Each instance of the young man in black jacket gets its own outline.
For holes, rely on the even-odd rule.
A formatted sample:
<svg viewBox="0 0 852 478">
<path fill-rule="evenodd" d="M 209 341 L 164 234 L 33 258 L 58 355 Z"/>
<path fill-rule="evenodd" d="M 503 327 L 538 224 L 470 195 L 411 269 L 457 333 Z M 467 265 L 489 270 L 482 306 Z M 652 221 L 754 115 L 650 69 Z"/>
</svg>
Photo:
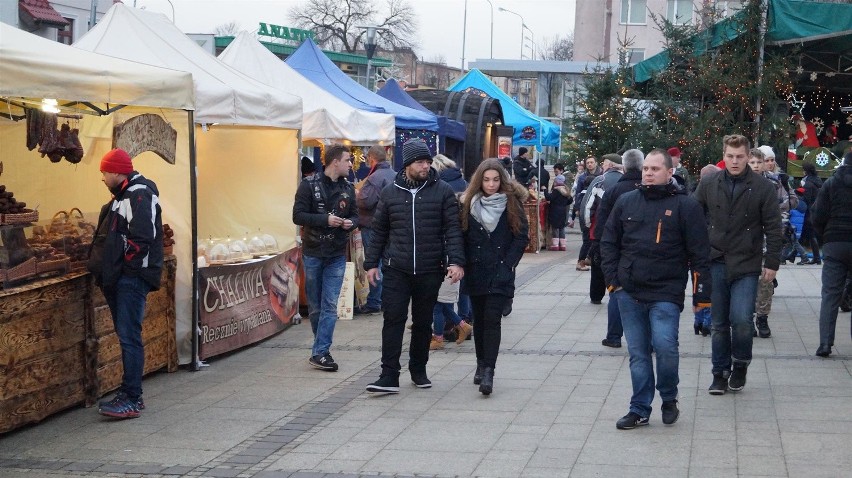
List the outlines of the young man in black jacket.
<svg viewBox="0 0 852 478">
<path fill-rule="evenodd" d="M 655 149 L 648 154 L 643 163 L 642 184 L 639 189 L 624 194 L 617 200 L 606 224 L 601 243 L 602 265 L 612 300 L 617 300 L 628 345 L 633 392 L 629 413 L 617 421 L 617 429 L 629 429 L 648 424 L 655 383 L 662 402 L 662 420 L 664 424 L 673 424 L 679 416 L 677 402 L 679 377 L 678 328 L 685 297 L 684 293 L 690 267 L 693 273 L 693 302 L 696 309 L 710 306 L 709 241 L 701 207 L 695 200 L 687 196 L 682 188 L 672 182 L 673 168 L 671 158 L 665 150 Z M 657 371 L 655 380 L 652 357 L 652 349 L 656 356 Z"/>
<path fill-rule="evenodd" d="M 431 165 L 433 156 L 422 139 L 411 139 L 403 145 L 403 167 L 392 184 L 383 190 L 373 221 L 373 237 L 365 252 L 364 266 L 371 284 L 375 283 L 379 275 L 378 263 L 382 262 L 384 319 L 382 331 L 382 373 L 378 380 L 365 388 L 369 393 L 399 393 L 400 360 L 404 332 L 410 303 L 413 323 L 410 346 L 409 370 L 412 381 L 417 388 L 430 388 L 431 383 L 426 374 L 434 306 L 445 275 L 455 282 L 464 276 L 464 243 L 460 223 L 458 202 L 452 188 L 440 179 Z"/>
<path fill-rule="evenodd" d="M 122 383 L 113 400 L 99 402 L 98 413 L 115 418 L 137 418 L 144 407 L 142 396 L 142 378 L 144 366 L 144 352 L 141 333 L 147 293 L 159 289 L 163 264 L 163 234 L 159 193 L 155 184 L 134 170 L 129 154 L 121 149 L 114 149 L 104 154 L 100 166 L 104 182 L 114 198 L 102 208 L 96 235 L 93 241 L 88 267 L 97 285 L 101 287 L 112 316 L 114 327 L 120 343 L 123 369 Z"/>
<path fill-rule="evenodd" d="M 303 180 L 297 189 L 293 211 L 293 222 L 303 227 L 303 258 L 306 282 L 305 288 L 309 306 L 309 318 L 315 338 L 308 363 L 315 368 L 326 371 L 338 371 L 338 365 L 331 356 L 330 350 L 337 318 L 337 304 L 343 281 L 346 262 L 345 255 L 350 233 L 359 224 L 354 187 L 347 179 L 352 163 L 349 148 L 339 145 L 332 145 L 325 151 L 323 172 Z"/>
<path fill-rule="evenodd" d="M 751 142 L 743 135 L 728 135 L 723 138 L 723 157 L 726 168 L 701 180 L 694 196 L 704 208 L 709 222 L 711 273 L 713 278 L 712 315 L 712 363 L 713 381 L 708 391 L 711 395 L 723 395 L 727 390 L 738 391 L 745 387 L 747 370 L 752 357 L 755 303 L 759 277 L 767 283 L 773 280 L 780 265 L 780 253 L 782 244 L 781 217 L 775 186 L 747 165 Z M 763 253 L 764 237 L 766 246 Z"/>
</svg>

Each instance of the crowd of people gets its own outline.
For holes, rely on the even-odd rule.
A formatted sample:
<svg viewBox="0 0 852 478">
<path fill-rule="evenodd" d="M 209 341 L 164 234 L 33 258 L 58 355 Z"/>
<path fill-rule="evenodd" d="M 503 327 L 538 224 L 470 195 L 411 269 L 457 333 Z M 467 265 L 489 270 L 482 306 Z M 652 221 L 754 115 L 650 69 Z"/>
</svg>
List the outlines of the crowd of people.
<svg viewBox="0 0 852 478">
<path fill-rule="evenodd" d="M 352 165 L 349 150 L 336 146 L 326 149 L 323 172 L 308 176 L 299 187 L 292 219 L 302 226 L 310 318 L 316 340 L 308 362 L 327 372 L 339 369 L 330 352 L 345 251 L 345 239 L 355 227 L 361 227 L 370 295 L 361 313 L 383 312 L 381 376 L 365 389 L 376 394 L 398 393 L 405 325 L 411 316 L 408 373 L 416 388 L 431 388 L 426 368 L 430 350 L 442 349 L 448 332 L 461 345 L 472 332 L 477 363 L 473 381 L 483 395 L 492 394 L 503 317 L 510 313 L 515 287 L 515 270 L 528 244 L 530 223 L 522 206 L 532 192 L 548 200 L 549 251 L 567 251 L 566 230 L 578 224 L 583 235 L 575 269 L 590 272 L 589 299 L 599 305 L 609 292 L 607 329 L 601 346 L 620 348 L 626 338 L 633 389 L 629 412 L 615 424 L 621 430 L 649 424 L 655 387 L 661 398 L 662 423 L 670 425 L 678 421 L 678 328 L 690 281 L 695 334 L 711 337 L 713 379 L 707 391 L 714 396 L 745 389 L 754 338 L 772 337 L 769 319 L 779 266 L 800 256 L 800 264 L 823 264 L 818 357 L 828 357 L 832 351 L 837 315 L 852 264 L 852 151 L 825 184 L 806 163 L 804 178 L 798 184 L 779 169 L 771 146 L 753 147 L 744 135 L 726 135 L 722 140 L 723 157 L 718 163 L 705 166 L 695 179 L 682 164 L 680 148 L 626 151 L 581 160 L 573 177 L 562 164 L 553 165 L 553 179 L 539 172 L 523 146 L 514 159 L 484 159 L 466 182 L 458 166 L 447 156 L 433 154 L 423 140 L 411 139 L 402 146 L 402 169 L 394 173 L 381 147 L 369 149 L 370 175 L 356 188 L 345 178 Z M 811 252 L 809 256 L 799 241 L 799 232 Z M 796 215 L 805 215 L 797 229 Z"/>
</svg>

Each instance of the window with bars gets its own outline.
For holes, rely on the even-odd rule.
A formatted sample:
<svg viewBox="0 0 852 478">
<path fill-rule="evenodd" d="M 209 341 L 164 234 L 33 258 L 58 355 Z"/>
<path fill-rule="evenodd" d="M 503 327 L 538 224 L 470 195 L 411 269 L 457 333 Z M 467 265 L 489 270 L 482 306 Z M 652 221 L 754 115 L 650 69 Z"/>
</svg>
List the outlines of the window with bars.
<svg viewBox="0 0 852 478">
<path fill-rule="evenodd" d="M 646 24 L 646 14 L 647 0 L 622 0 L 621 5 L 621 9 L 620 22 L 623 24 Z"/>
</svg>

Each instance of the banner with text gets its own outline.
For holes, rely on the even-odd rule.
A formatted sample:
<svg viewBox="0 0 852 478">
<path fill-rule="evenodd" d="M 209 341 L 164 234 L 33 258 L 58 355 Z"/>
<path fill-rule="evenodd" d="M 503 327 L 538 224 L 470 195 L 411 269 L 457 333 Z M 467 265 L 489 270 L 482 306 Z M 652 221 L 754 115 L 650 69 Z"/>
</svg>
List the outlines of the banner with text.
<svg viewBox="0 0 852 478">
<path fill-rule="evenodd" d="M 288 327 L 298 309 L 299 288 L 296 280 L 302 251 L 296 248 L 272 257 L 236 264 L 199 268 L 200 293 L 199 310 L 200 333 L 199 356 L 204 359 L 240 348 L 268 337 Z"/>
</svg>

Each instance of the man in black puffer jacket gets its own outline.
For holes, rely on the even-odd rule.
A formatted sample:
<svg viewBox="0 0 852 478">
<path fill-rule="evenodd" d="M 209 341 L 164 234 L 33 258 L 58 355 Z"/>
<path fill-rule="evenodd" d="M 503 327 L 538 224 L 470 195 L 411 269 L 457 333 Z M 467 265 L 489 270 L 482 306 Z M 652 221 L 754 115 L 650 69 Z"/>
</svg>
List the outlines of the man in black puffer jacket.
<svg viewBox="0 0 852 478">
<path fill-rule="evenodd" d="M 696 309 L 709 306 L 711 282 L 709 267 L 710 244 L 701 205 L 695 200 L 687 196 L 682 188 L 671 182 L 674 166 L 666 150 L 656 149 L 649 153 L 643 164 L 642 183 L 639 189 L 624 194 L 617 200 L 606 224 L 601 243 L 602 266 L 611 296 L 618 304 L 628 345 L 633 392 L 629 413 L 616 422 L 617 429 L 629 429 L 648 424 L 655 384 L 662 401 L 662 422 L 671 426 L 679 416 L 677 404 L 679 376 L 678 333 L 680 314 L 683 308 L 689 268 L 693 273 L 693 302 Z M 652 349 L 656 357 L 656 380 L 652 358 Z"/>
<path fill-rule="evenodd" d="M 834 340 L 837 316 L 847 276 L 852 270 L 852 152 L 847 152 L 844 157 L 843 165 L 820 188 L 812 212 L 813 225 L 823 244 L 824 265 L 822 269 L 822 295 L 819 320 L 820 344 L 816 352 L 816 356 L 829 357 Z"/>
<path fill-rule="evenodd" d="M 419 389 L 432 387 L 426 372 L 431 335 L 432 313 L 437 299 L 439 288 L 446 274 L 454 283 L 464 276 L 464 245 L 459 216 L 458 203 L 452 188 L 445 182 L 439 180 L 436 171 L 431 168 L 432 156 L 425 142 L 420 139 L 411 139 L 403 145 L 403 169 L 398 173 L 394 182 L 383 190 L 373 221 L 373 237 L 365 252 L 364 267 L 372 284 L 379 276 L 378 263 L 382 262 L 384 319 L 382 334 L 382 373 L 377 381 L 367 386 L 367 391 L 373 393 L 398 393 L 402 343 L 410 301 L 413 321 L 410 349 L 409 369 L 412 381 Z"/>
</svg>

